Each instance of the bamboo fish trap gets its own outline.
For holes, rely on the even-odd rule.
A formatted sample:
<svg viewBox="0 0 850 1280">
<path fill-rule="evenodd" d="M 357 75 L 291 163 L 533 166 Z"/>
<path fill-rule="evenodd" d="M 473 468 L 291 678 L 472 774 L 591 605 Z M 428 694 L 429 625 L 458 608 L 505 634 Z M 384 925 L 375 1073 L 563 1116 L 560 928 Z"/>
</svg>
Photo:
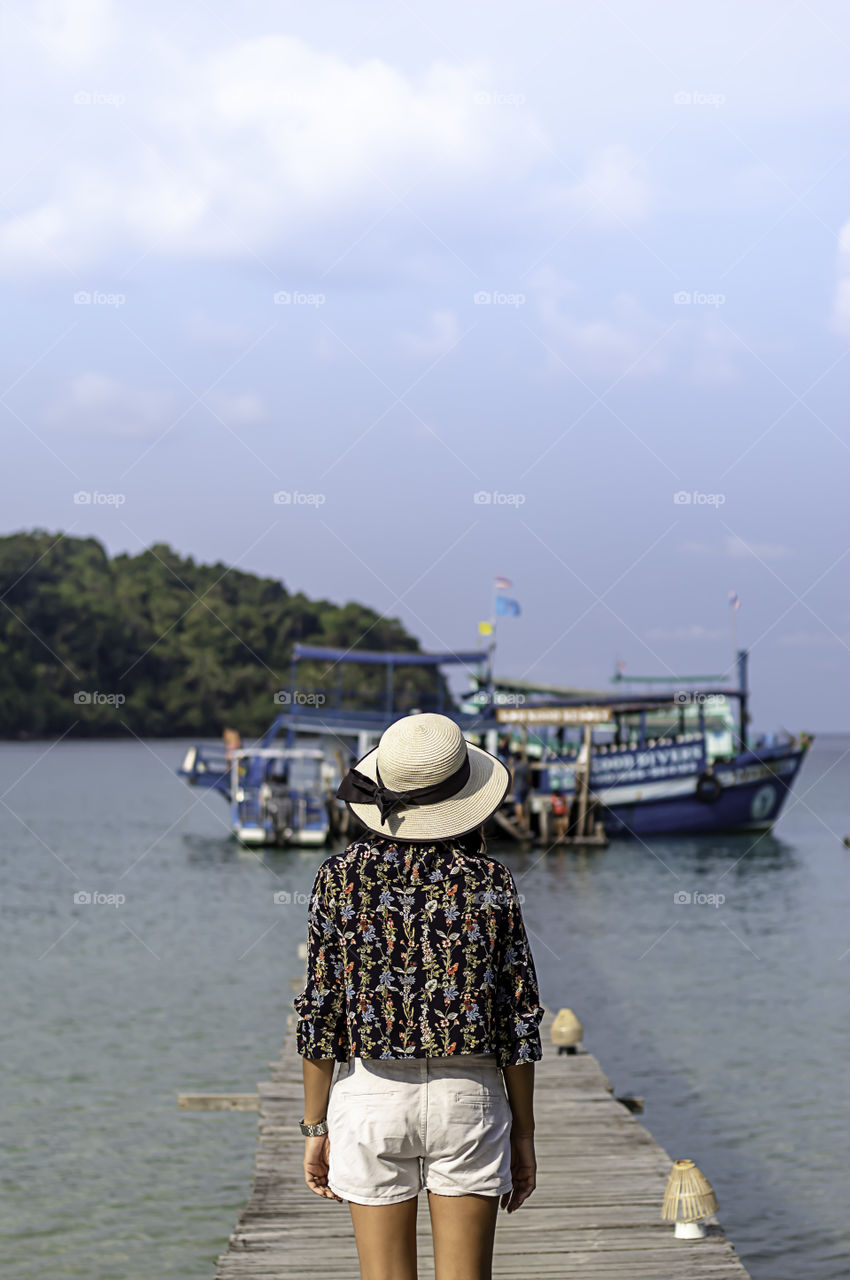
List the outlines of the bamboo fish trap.
<svg viewBox="0 0 850 1280">
<path fill-rule="evenodd" d="M 662 1219 L 675 1222 L 677 1227 L 676 1234 L 686 1238 L 704 1234 L 701 1220 L 715 1213 L 718 1206 L 716 1196 L 710 1183 L 691 1159 L 674 1160 L 668 1180 L 661 1212 Z M 679 1227 L 693 1224 L 690 1229 L 680 1231 Z"/>
</svg>

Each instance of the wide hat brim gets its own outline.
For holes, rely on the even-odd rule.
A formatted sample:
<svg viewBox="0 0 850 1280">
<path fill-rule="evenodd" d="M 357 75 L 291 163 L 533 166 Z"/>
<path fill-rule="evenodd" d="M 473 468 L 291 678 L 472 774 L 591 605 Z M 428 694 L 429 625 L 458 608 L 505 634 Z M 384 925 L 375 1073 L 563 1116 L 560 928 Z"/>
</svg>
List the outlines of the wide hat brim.
<svg viewBox="0 0 850 1280">
<path fill-rule="evenodd" d="M 346 801 L 349 810 L 370 830 L 386 837 L 415 842 L 446 839 L 467 834 L 483 824 L 502 804 L 510 786 L 510 772 L 499 759 L 483 749 L 467 742 L 470 771 L 469 778 L 460 791 L 447 799 L 432 804 L 403 807 L 395 810 L 382 820 L 378 805 Z M 376 780 L 378 747 L 374 747 L 354 767 L 372 780 Z"/>
</svg>

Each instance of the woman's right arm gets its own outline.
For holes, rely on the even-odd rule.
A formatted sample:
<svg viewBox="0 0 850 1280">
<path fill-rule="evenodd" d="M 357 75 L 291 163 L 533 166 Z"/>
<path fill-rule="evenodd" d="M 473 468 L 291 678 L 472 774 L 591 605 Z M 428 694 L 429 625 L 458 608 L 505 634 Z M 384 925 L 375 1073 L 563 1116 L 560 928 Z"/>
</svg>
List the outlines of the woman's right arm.
<svg viewBox="0 0 850 1280">
<path fill-rule="evenodd" d="M 296 1048 L 301 1057 L 315 1059 L 343 1059 L 348 1057 L 344 961 L 332 914 L 332 905 L 329 901 L 329 859 L 318 868 L 311 895 L 308 916 L 306 977 L 304 989 L 292 1002 L 297 1015 L 296 1030 Z"/>
<path fill-rule="evenodd" d="M 503 1068 L 504 1081 L 512 1115 L 511 1142 L 511 1173 L 513 1185 L 511 1192 L 501 1196 L 501 1207 L 510 1213 L 516 1210 L 531 1195 L 536 1185 L 536 1158 L 534 1144 L 534 1119 L 533 1112 L 534 1066 L 533 1061 L 517 1065 L 510 1065 Z"/>
<path fill-rule="evenodd" d="M 304 991 L 293 1001 L 298 1016 L 296 1026 L 296 1045 L 302 1059 L 304 1090 L 304 1122 L 315 1125 L 325 1119 L 336 1059 L 347 1055 L 346 1007 L 344 985 L 344 965 L 327 899 L 327 861 L 318 870 L 311 895 L 308 917 L 307 968 Z M 310 1190 L 324 1198 L 340 1200 L 328 1185 L 329 1159 L 329 1140 L 326 1134 L 305 1138 L 304 1161 L 305 1181 Z"/>
</svg>

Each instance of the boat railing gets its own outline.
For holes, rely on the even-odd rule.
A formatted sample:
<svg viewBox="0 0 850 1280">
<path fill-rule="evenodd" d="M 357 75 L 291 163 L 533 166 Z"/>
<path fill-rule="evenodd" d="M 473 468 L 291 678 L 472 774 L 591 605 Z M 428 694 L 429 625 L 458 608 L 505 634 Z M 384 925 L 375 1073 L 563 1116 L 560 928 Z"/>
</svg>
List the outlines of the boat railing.
<svg viewBox="0 0 850 1280">
<path fill-rule="evenodd" d="M 371 711 L 295 706 L 285 707 L 263 739 L 267 742 L 273 741 L 278 733 L 292 732 L 331 736 L 341 732 L 347 732 L 353 735 L 363 731 L 379 734 L 396 720 L 407 714 L 425 710 L 418 705 L 391 711 Z M 481 734 L 491 729 L 499 729 L 491 710 L 477 714 L 463 713 L 446 708 L 443 713 L 456 722 L 465 733 Z"/>
</svg>

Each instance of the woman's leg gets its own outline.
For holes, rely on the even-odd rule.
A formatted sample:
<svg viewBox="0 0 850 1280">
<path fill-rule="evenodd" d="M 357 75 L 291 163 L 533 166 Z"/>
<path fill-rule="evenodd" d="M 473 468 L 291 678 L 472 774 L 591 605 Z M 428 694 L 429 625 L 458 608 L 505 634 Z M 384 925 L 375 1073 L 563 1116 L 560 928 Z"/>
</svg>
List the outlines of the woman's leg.
<svg viewBox="0 0 850 1280">
<path fill-rule="evenodd" d="M 417 1280 L 416 1241 L 416 1223 L 418 1196 L 399 1203 L 386 1205 L 363 1205 L 349 1202 L 359 1259 L 362 1280 Z"/>
<path fill-rule="evenodd" d="M 428 1198 L 432 1229 L 436 1280 L 490 1280 L 492 1273 L 492 1257 L 499 1197 L 478 1195 L 444 1196 L 429 1191 Z"/>
</svg>

